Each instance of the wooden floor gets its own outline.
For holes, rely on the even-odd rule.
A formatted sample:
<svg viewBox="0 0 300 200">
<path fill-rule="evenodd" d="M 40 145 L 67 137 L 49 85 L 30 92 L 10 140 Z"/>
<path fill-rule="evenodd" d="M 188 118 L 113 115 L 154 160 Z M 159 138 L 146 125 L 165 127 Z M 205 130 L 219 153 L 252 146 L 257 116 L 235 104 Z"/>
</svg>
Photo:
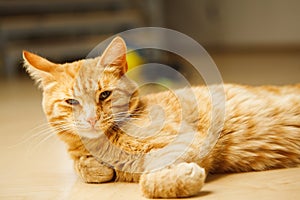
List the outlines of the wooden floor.
<svg viewBox="0 0 300 200">
<path fill-rule="evenodd" d="M 40 93 L 35 87 L 31 81 L 25 80 L 10 80 L 12 81 L 0 82 L 0 193 L 0 199 L 70 199 L 118 199 L 122 200 L 127 199 L 142 199 L 138 184 L 123 183 L 89 184 L 85 184 L 78 180 L 73 171 L 72 162 L 66 153 L 64 144 L 56 138 L 54 134 L 49 133 L 45 125 L 45 119 L 40 106 L 41 97 Z M 235 174 L 215 175 L 208 178 L 207 183 L 200 194 L 192 199 L 268 199 L 272 200 L 277 199 L 300 199 L 300 168 L 286 169 L 263 172 L 258 172 Z M 279 80 L 284 83 L 299 81 L 299 73 L 295 75 L 299 70 L 299 57 L 297 56 L 292 66 L 291 79 L 287 77 L 285 81 Z M 216 58 L 217 64 L 224 63 L 223 72 L 231 75 L 223 77 L 226 80 L 234 81 L 232 73 L 236 73 L 237 68 L 231 72 L 226 70 L 226 63 L 230 62 L 230 58 L 221 57 Z M 242 80 L 251 80 L 240 76 L 235 76 Z M 245 73 L 250 76 L 252 73 Z M 263 75 L 267 78 L 267 73 Z"/>
</svg>

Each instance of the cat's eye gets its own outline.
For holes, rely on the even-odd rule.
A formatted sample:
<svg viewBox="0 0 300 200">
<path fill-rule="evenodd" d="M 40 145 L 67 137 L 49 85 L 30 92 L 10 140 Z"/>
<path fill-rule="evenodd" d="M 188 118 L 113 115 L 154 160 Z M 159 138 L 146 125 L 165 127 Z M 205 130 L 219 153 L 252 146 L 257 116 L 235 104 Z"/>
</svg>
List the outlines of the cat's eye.
<svg viewBox="0 0 300 200">
<path fill-rule="evenodd" d="M 101 93 L 100 92 L 99 99 L 101 101 L 102 101 L 106 99 L 110 96 L 112 92 L 110 91 L 105 91 Z"/>
<path fill-rule="evenodd" d="M 70 105 L 79 105 L 80 104 L 78 100 L 74 99 L 67 99 L 66 102 L 67 103 Z"/>
</svg>

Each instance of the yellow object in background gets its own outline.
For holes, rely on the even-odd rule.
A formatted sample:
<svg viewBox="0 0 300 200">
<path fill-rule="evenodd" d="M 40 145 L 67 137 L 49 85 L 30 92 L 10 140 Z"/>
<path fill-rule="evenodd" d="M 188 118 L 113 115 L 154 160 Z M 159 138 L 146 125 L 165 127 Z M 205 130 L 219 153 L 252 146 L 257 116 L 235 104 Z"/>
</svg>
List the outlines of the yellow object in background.
<svg viewBox="0 0 300 200">
<path fill-rule="evenodd" d="M 130 70 L 140 65 L 144 64 L 144 61 L 142 57 L 135 51 L 129 51 L 129 53 L 127 53 L 126 58 L 127 58 L 128 70 Z"/>
<path fill-rule="evenodd" d="M 135 51 L 130 51 L 130 49 L 126 56 L 128 68 L 128 72 L 130 72 L 126 74 L 129 76 L 129 77 L 137 82 L 140 80 L 143 80 L 143 76 L 141 70 L 142 72 L 141 68 L 137 67 L 145 63 L 144 59 Z"/>
</svg>

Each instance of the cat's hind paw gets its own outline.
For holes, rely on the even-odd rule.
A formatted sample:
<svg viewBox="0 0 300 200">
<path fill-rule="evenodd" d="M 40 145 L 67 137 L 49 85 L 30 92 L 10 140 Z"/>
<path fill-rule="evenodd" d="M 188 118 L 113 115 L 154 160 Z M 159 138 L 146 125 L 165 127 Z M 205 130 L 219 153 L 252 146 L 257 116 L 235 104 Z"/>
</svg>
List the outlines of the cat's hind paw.
<svg viewBox="0 0 300 200">
<path fill-rule="evenodd" d="M 170 167 L 154 172 L 141 175 L 140 183 L 141 189 L 145 197 L 152 198 L 167 198 L 184 197 L 188 197 L 193 196 L 199 193 L 204 184 L 205 178 L 206 177 L 204 169 L 200 167 L 195 163 L 181 163 L 179 164 L 170 166 Z"/>
</svg>

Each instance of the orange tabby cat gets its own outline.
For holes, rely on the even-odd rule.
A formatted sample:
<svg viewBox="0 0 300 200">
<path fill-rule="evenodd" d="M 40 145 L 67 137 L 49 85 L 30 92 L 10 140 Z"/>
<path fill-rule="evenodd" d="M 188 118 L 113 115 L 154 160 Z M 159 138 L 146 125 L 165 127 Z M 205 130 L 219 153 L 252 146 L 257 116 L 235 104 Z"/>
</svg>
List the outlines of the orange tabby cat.
<svg viewBox="0 0 300 200">
<path fill-rule="evenodd" d="M 196 195 L 203 185 L 207 173 L 255 171 L 279 168 L 300 166 L 300 85 L 279 87 L 271 86 L 255 87 L 227 84 L 223 86 L 213 86 L 210 91 L 204 86 L 140 96 L 136 84 L 127 77 L 126 46 L 122 38 L 117 37 L 110 44 L 101 57 L 82 60 L 73 63 L 57 64 L 51 62 L 34 54 L 24 51 L 23 55 L 26 69 L 30 74 L 40 85 L 43 90 L 43 108 L 50 125 L 56 130 L 58 135 L 68 146 L 68 151 L 73 159 L 76 171 L 83 181 L 90 183 L 98 183 L 110 181 L 122 181 L 139 182 L 143 195 L 150 198 L 157 197 L 186 197 Z M 212 114 L 211 92 L 220 93 L 225 92 L 226 101 L 215 105 L 219 109 L 225 108 L 225 116 Z M 216 145 L 212 144 L 218 139 Z"/>
</svg>

